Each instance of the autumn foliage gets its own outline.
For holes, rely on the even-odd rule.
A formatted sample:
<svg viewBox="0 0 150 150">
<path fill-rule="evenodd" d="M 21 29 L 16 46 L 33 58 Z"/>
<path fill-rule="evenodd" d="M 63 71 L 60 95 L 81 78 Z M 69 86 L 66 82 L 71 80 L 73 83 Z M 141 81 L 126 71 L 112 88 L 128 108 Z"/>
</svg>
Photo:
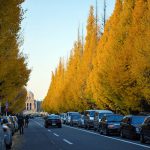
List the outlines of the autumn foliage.
<svg viewBox="0 0 150 150">
<path fill-rule="evenodd" d="M 0 0 L 0 102 L 4 110 L 6 101 L 9 105 L 9 111 L 15 113 L 19 112 L 23 110 L 25 106 L 26 92 L 25 86 L 28 80 L 30 71 L 27 67 L 27 63 L 25 57 L 21 52 L 20 50 L 20 46 L 22 41 L 21 33 L 20 32 L 21 26 L 21 22 L 23 18 L 23 13 L 24 13 L 21 7 L 21 3 L 22 4 L 24 0 Z"/>
<path fill-rule="evenodd" d="M 107 20 L 103 34 L 99 34 L 100 29 L 99 29 L 96 18 L 94 14 L 94 8 L 91 6 L 87 22 L 85 43 L 82 41 L 80 37 L 76 41 L 70 55 L 69 59 L 65 62 L 61 59 L 55 72 L 52 73 L 52 80 L 47 95 L 44 100 L 43 107 L 47 112 L 52 112 L 79 111 L 96 108 L 103 109 L 108 109 L 125 114 L 128 113 L 132 113 L 150 110 L 150 0 L 116 0 L 116 3 L 114 11 L 111 17 Z"/>
</svg>

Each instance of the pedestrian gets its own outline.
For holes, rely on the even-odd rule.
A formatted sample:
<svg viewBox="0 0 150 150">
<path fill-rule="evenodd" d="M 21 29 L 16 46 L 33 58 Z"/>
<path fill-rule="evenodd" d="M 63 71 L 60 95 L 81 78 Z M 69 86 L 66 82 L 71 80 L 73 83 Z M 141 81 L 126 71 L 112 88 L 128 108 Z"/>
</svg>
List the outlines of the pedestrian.
<svg viewBox="0 0 150 150">
<path fill-rule="evenodd" d="M 29 122 L 29 118 L 27 114 L 25 117 L 25 127 L 28 127 Z"/>
<path fill-rule="evenodd" d="M 18 118 L 18 124 L 20 135 L 24 134 L 24 117 L 21 115 L 19 115 Z"/>
<path fill-rule="evenodd" d="M 10 130 L 8 126 L 4 124 L 3 126 L 4 136 L 4 142 L 6 149 L 6 150 L 10 150 L 12 145 L 12 135 Z"/>
</svg>

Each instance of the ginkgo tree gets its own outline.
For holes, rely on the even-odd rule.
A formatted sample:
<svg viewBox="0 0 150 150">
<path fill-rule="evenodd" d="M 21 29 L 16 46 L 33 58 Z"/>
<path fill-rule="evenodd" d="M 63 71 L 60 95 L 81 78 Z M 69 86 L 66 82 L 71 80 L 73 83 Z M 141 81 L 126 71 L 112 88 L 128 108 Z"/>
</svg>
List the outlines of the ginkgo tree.
<svg viewBox="0 0 150 150">
<path fill-rule="evenodd" d="M 10 103 L 9 104 L 9 111 L 13 112 L 13 113 L 24 110 L 25 105 L 26 93 L 25 86 L 29 78 L 30 71 L 27 67 L 26 57 L 20 52 L 20 48 L 22 41 L 22 39 L 20 35 L 21 23 L 23 16 L 24 12 L 21 6 L 21 4 L 25 1 L 23 0 L 1 0 L 0 3 L 0 101 L 4 107 L 6 102 Z M 20 104 L 20 108 L 16 108 L 17 104 L 19 106 Z M 19 94 L 22 93 L 24 94 Z"/>
<path fill-rule="evenodd" d="M 43 108 L 49 111 L 51 111 L 54 106 L 56 112 L 64 112 L 72 110 L 77 111 L 82 111 L 85 109 L 109 109 L 114 111 L 114 112 L 126 114 L 131 113 L 137 113 L 141 111 L 150 111 L 150 4 L 149 0 L 116 0 L 114 11 L 107 21 L 102 35 L 97 33 L 101 30 L 98 26 L 97 19 L 94 14 L 94 6 L 90 7 L 86 30 L 86 36 L 84 44 L 78 40 L 75 44 L 68 60 L 65 64 L 63 71 L 59 75 L 55 73 L 52 79 L 50 86 L 51 92 L 48 91 L 48 93 L 43 103 Z M 58 75 L 64 81 L 58 79 Z M 57 87 L 58 85 L 61 86 L 61 90 Z M 53 78 L 55 78 L 55 87 L 54 84 Z M 59 70 L 58 66 L 57 70 Z"/>
</svg>

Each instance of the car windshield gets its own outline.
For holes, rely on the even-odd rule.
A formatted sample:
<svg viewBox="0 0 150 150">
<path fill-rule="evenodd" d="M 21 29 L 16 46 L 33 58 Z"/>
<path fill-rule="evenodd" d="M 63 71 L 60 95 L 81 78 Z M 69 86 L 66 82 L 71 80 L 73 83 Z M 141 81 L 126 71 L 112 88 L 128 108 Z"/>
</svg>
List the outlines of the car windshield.
<svg viewBox="0 0 150 150">
<path fill-rule="evenodd" d="M 113 114 L 111 113 L 99 113 L 99 119 L 100 119 L 106 114 Z"/>
<path fill-rule="evenodd" d="M 69 113 L 69 115 L 78 115 L 80 113 L 76 112 L 73 112 Z"/>
<path fill-rule="evenodd" d="M 61 114 L 60 117 L 64 117 L 64 114 Z"/>
<path fill-rule="evenodd" d="M 60 117 L 56 115 L 52 115 L 48 116 L 48 119 L 60 119 Z"/>
<path fill-rule="evenodd" d="M 123 116 L 121 115 L 109 115 L 111 116 L 107 116 L 107 121 L 110 122 L 121 122 L 123 118 Z"/>
<path fill-rule="evenodd" d="M 90 111 L 90 117 L 94 117 L 95 111 Z"/>
<path fill-rule="evenodd" d="M 72 115 L 71 117 L 74 119 L 80 119 L 82 117 L 79 115 Z"/>
<path fill-rule="evenodd" d="M 146 117 L 147 116 L 133 116 L 132 119 L 132 124 L 142 124 L 144 121 Z"/>
</svg>

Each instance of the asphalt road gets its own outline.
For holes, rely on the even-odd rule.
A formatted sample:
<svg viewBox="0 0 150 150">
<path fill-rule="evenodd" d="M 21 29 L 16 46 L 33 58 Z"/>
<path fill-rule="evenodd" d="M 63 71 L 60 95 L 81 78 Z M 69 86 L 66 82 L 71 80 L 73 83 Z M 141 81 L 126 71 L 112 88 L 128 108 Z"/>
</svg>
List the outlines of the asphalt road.
<svg viewBox="0 0 150 150">
<path fill-rule="evenodd" d="M 72 127 L 64 125 L 61 129 L 59 128 L 50 128 L 48 129 L 44 128 L 44 120 L 39 118 L 31 120 L 28 128 L 25 128 L 25 132 L 24 135 L 20 135 L 17 133 L 14 135 L 13 140 L 14 140 L 12 149 L 15 150 L 149 150 L 150 148 L 150 144 L 144 144 L 146 145 L 140 144 L 140 142 L 139 141 L 135 141 L 125 140 L 118 137 L 112 136 L 105 136 L 101 135 L 98 133 L 91 130 L 86 130 L 79 128 Z"/>
</svg>

